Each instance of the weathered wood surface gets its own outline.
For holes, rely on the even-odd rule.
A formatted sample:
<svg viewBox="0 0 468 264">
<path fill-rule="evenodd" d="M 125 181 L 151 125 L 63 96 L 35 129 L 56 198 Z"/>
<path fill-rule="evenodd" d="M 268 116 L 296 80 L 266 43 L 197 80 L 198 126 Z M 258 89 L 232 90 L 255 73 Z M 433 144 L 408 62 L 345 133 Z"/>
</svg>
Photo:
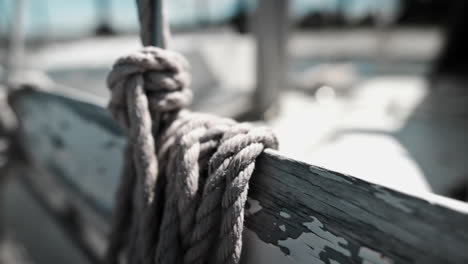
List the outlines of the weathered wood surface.
<svg viewBox="0 0 468 264">
<path fill-rule="evenodd" d="M 260 157 L 250 189 L 245 236 L 245 263 L 468 263 L 468 205 L 431 194 L 409 195 L 351 177 L 283 157 L 276 152 L 268 150 Z M 20 137 L 22 145 L 33 165 L 41 171 L 51 175 L 68 188 L 77 193 L 106 219 L 111 212 L 113 196 L 118 180 L 125 140 L 120 130 L 112 121 L 104 108 L 77 98 L 73 99 L 51 93 L 23 90 L 12 95 L 11 102 L 22 124 Z"/>
</svg>

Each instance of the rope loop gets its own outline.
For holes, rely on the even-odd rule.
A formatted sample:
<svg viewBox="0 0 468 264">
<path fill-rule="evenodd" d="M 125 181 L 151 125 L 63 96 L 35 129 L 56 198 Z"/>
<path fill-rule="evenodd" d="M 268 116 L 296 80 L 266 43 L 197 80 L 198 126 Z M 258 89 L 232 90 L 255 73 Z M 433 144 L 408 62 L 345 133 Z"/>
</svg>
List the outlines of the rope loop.
<svg viewBox="0 0 468 264">
<path fill-rule="evenodd" d="M 192 97 L 192 92 L 189 88 L 191 80 L 189 71 L 190 67 L 188 62 L 183 56 L 176 52 L 151 46 L 147 46 L 131 54 L 122 57 L 117 60 L 108 76 L 107 83 L 112 95 L 109 107 L 112 113 L 117 120 L 121 120 L 124 126 L 128 128 L 128 124 L 123 117 L 127 108 L 127 87 L 135 87 L 141 84 L 148 100 L 148 105 L 151 111 L 155 111 L 161 113 L 179 110 L 183 109 L 191 103 Z M 129 82 L 133 82 L 133 85 L 128 85 Z"/>
<path fill-rule="evenodd" d="M 189 111 L 180 111 L 191 102 L 189 63 L 181 54 L 149 45 L 136 52 L 118 59 L 108 76 L 107 83 L 111 93 L 109 109 L 115 120 L 126 129 L 128 139 L 120 185 L 116 195 L 115 216 L 106 257 L 107 264 L 121 263 L 122 257 L 126 257 L 126 263 L 145 264 L 239 264 L 242 251 L 242 232 L 244 225 L 244 209 L 247 199 L 250 179 L 254 172 L 256 160 L 266 148 L 278 148 L 278 142 L 273 132 L 269 129 L 206 114 L 193 113 Z M 149 15 L 150 0 L 137 0 L 142 28 L 142 39 L 144 46 L 149 44 L 152 21 Z M 167 42 L 168 34 L 163 34 L 163 43 Z"/>
</svg>

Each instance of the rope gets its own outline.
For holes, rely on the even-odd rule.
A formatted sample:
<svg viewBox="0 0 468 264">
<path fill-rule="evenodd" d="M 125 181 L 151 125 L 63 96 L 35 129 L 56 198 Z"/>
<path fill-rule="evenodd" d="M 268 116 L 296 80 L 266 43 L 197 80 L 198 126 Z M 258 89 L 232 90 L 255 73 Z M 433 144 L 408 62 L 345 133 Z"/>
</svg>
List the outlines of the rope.
<svg viewBox="0 0 468 264">
<path fill-rule="evenodd" d="M 240 263 L 245 202 L 247 198 L 248 184 L 255 167 L 255 161 L 265 148 L 277 148 L 277 140 L 269 129 L 243 123 L 239 124 L 232 120 L 183 110 L 191 101 L 189 65 L 185 58 L 176 52 L 149 46 L 151 24 L 147 13 L 149 0 L 137 0 L 142 29 L 141 37 L 145 47 L 134 53 L 118 59 L 108 77 L 108 86 L 112 93 L 109 108 L 114 118 L 127 132 L 128 144 L 125 154 L 125 163 L 119 188 L 116 195 L 116 205 L 113 225 L 106 259 L 107 263 L 119 263 L 124 257 L 128 263 L 158 263 L 162 264 L 185 263 L 224 263 L 235 264 Z M 164 34 L 163 43 L 167 43 L 168 34 Z"/>
</svg>

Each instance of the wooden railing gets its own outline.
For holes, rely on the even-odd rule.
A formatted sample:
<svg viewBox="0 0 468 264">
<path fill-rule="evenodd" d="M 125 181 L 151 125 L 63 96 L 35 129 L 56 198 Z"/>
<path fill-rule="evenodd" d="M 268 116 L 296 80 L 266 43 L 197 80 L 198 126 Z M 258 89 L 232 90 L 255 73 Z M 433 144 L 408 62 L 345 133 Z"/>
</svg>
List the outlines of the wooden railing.
<svg viewBox="0 0 468 264">
<path fill-rule="evenodd" d="M 247 212 L 244 254 L 244 263 L 468 263 L 468 205 L 460 202 L 431 194 L 407 194 L 322 168 L 287 158 L 272 150 L 266 150 L 259 159 L 251 185 Z M 30 169 L 26 176 L 28 182 L 49 207 L 51 212 L 62 213 L 71 210 L 80 220 L 75 223 L 82 228 L 94 226 L 94 233 L 78 232 L 68 232 L 81 238 L 81 247 L 89 246 L 88 250 L 99 259 L 103 246 L 91 245 L 89 236 L 100 234 L 103 238 L 107 231 L 114 193 L 118 182 L 125 137 L 101 104 L 95 100 L 71 93 L 67 95 L 24 89 L 11 94 L 10 101 L 21 123 L 19 142 L 27 157 L 26 164 Z M 63 203 L 57 203 L 57 193 L 61 193 Z"/>
</svg>

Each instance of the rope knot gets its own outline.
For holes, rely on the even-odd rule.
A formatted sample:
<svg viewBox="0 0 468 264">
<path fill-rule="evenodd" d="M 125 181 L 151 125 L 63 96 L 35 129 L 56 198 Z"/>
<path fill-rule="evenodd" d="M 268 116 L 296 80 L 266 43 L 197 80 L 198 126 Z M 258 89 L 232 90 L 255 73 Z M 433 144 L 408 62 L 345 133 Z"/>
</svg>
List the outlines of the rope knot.
<svg viewBox="0 0 468 264">
<path fill-rule="evenodd" d="M 249 124 L 238 124 L 233 120 L 179 110 L 188 105 L 191 100 L 189 65 L 183 56 L 171 51 L 153 47 L 145 47 L 137 52 L 119 59 L 108 76 L 108 83 L 112 95 L 109 107 L 115 119 L 125 128 L 129 138 L 121 182 L 117 195 L 116 220 L 113 227 L 107 257 L 108 263 L 119 263 L 120 254 L 126 252 L 127 263 L 182 263 L 187 264 L 204 263 L 240 264 L 244 221 L 244 210 L 248 193 L 249 181 L 254 171 L 257 157 L 267 148 L 277 148 L 278 142 L 272 131 L 266 128 L 255 127 Z"/>
<path fill-rule="evenodd" d="M 145 95 L 148 99 L 148 106 L 150 110 L 162 113 L 172 111 L 179 110 L 189 105 L 192 99 L 192 92 L 189 88 L 191 78 L 189 71 L 190 66 L 187 60 L 180 54 L 173 51 L 161 49 L 156 47 L 149 46 L 143 48 L 132 54 L 119 58 L 112 68 L 107 80 L 108 86 L 112 93 L 112 97 L 109 106 L 111 111 L 115 117 L 121 117 L 122 112 L 127 109 L 126 104 L 127 93 L 128 86 L 132 89 L 142 84 Z"/>
</svg>

